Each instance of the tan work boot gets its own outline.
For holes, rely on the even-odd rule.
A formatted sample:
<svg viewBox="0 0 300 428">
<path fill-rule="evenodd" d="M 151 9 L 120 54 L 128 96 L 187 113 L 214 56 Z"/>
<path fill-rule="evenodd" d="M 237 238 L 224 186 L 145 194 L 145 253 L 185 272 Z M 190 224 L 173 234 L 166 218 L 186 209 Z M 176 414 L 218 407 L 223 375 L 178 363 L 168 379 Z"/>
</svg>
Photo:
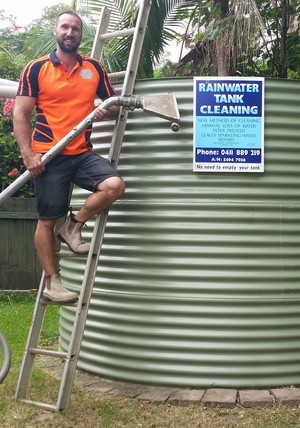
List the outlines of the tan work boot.
<svg viewBox="0 0 300 428">
<path fill-rule="evenodd" d="M 76 222 L 74 228 L 70 233 L 69 228 L 72 217 L 70 215 L 64 224 L 62 225 L 57 234 L 57 237 L 63 242 L 67 244 L 71 251 L 77 254 L 88 254 L 90 246 L 84 242 L 81 234 L 81 230 L 85 223 Z"/>
<path fill-rule="evenodd" d="M 46 284 L 43 293 L 42 299 L 46 301 L 54 302 L 59 303 L 69 303 L 74 302 L 78 300 L 78 296 L 75 292 L 71 292 L 64 288 L 61 282 L 61 278 L 59 273 L 56 273 L 45 279 Z"/>
</svg>

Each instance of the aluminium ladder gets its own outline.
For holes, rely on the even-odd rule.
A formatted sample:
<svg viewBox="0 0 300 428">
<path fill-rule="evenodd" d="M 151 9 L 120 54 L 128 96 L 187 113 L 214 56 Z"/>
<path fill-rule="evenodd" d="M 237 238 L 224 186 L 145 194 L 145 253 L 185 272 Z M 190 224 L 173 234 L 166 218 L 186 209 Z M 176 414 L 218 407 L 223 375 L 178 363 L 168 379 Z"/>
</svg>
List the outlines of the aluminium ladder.
<svg viewBox="0 0 300 428">
<path fill-rule="evenodd" d="M 86 263 L 80 294 L 77 302 L 67 305 L 76 307 L 73 326 L 67 352 L 44 349 L 40 349 L 38 345 L 47 305 L 52 303 L 46 303 L 41 300 L 45 279 L 44 272 L 42 275 L 22 363 L 16 393 L 16 400 L 35 405 L 47 410 L 60 411 L 68 406 L 76 372 L 78 358 L 94 282 L 104 234 L 108 211 L 108 209 L 96 216 L 89 252 Z M 104 6 L 101 14 L 93 48 L 92 56 L 101 60 L 102 51 L 106 40 L 115 37 L 121 37 L 125 35 L 132 35 L 132 40 L 127 67 L 124 72 L 110 73 L 108 77 L 124 77 L 121 95 L 131 95 L 133 90 L 140 56 L 151 6 L 151 0 L 143 0 L 138 13 L 136 24 L 134 28 L 115 32 L 107 32 L 111 11 Z M 28 399 L 27 395 L 34 362 L 36 355 L 46 355 L 50 357 L 60 358 L 64 359 L 64 364 L 61 381 L 56 404 L 49 404 Z M 122 107 L 114 127 L 108 158 L 116 170 L 117 167 L 128 114 Z M 57 256 L 64 257 L 63 253 L 57 252 Z M 77 256 L 72 253 L 72 258 Z"/>
</svg>

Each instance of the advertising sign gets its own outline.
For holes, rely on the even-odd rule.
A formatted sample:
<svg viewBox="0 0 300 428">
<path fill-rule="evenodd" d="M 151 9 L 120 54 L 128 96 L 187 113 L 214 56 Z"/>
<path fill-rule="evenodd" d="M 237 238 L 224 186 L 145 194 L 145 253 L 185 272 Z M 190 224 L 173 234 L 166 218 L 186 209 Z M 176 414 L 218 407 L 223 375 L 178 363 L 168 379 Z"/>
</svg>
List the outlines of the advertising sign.
<svg viewBox="0 0 300 428">
<path fill-rule="evenodd" d="M 193 172 L 264 172 L 264 78 L 211 77 L 194 77 L 194 139 Z"/>
</svg>

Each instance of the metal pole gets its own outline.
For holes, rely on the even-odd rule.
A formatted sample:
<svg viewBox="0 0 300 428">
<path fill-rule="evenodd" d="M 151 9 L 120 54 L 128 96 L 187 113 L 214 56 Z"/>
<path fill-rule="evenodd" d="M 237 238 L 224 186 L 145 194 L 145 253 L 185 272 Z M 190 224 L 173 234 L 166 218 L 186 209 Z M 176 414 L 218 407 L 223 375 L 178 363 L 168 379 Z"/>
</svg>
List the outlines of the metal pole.
<svg viewBox="0 0 300 428">
<path fill-rule="evenodd" d="M 47 164 L 81 133 L 88 127 L 93 123 L 94 119 L 95 109 L 81 122 L 76 126 L 63 138 L 54 146 L 46 153 L 42 156 L 41 160 L 44 165 Z M 111 97 L 100 104 L 100 108 L 107 109 L 114 105 L 124 105 L 125 108 L 131 109 L 138 108 L 142 108 L 142 104 L 139 99 L 135 99 L 134 97 Z M 3 202 L 11 196 L 19 189 L 29 180 L 31 176 L 30 172 L 27 170 L 10 185 L 0 193 L 0 207 L 3 203 Z"/>
<path fill-rule="evenodd" d="M 179 129 L 179 122 L 180 118 L 175 97 L 171 92 L 170 94 L 144 97 L 140 99 L 133 96 L 119 96 L 109 98 L 100 104 L 100 107 L 106 110 L 115 105 L 124 107 L 124 109 L 133 111 L 134 109 L 139 108 L 170 121 L 174 121 L 171 126 L 172 131 L 177 132 Z M 92 125 L 95 117 L 95 109 L 85 119 L 76 126 L 63 138 L 46 153 L 42 156 L 41 160 L 44 165 L 48 164 L 55 156 L 59 154 L 62 150 L 88 127 Z M 29 171 L 27 170 L 10 185 L 0 193 L 0 205 L 11 196 L 29 180 L 31 176 Z"/>
</svg>

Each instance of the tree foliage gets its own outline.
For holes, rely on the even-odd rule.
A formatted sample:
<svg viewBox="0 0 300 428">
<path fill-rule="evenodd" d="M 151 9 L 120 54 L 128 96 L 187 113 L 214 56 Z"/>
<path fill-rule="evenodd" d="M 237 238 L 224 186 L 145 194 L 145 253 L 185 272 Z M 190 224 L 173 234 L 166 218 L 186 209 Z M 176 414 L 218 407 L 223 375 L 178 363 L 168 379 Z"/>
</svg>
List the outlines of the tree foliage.
<svg viewBox="0 0 300 428">
<path fill-rule="evenodd" d="M 299 20 L 300 6 L 298 0 L 274 0 L 270 1 L 258 0 L 217 0 L 211 1 L 201 0 L 197 1 L 187 0 L 186 5 L 189 9 L 187 24 L 184 41 L 190 48 L 190 52 L 180 60 L 180 65 L 191 64 L 191 74 L 224 74 L 257 75 L 277 77 L 290 77 L 299 78 Z M 219 73 L 222 65 L 225 69 L 225 73 Z"/>
<path fill-rule="evenodd" d="M 207 75 L 256 75 L 278 77 L 300 78 L 300 40 L 299 27 L 300 5 L 298 0 L 153 0 L 137 74 L 138 78 L 153 77 L 156 64 L 160 62 L 170 41 L 177 41 L 181 51 L 179 63 L 173 67 L 165 67 L 169 74 L 174 68 L 174 74 Z M 10 23 L 8 27 L 0 29 L 0 77 L 16 80 L 23 65 L 29 60 L 49 52 L 54 48 L 56 43 L 53 31 L 57 14 L 63 10 L 77 7 L 74 0 L 71 5 L 62 3 L 45 9 L 41 18 L 34 21 L 26 28 L 21 29 L 15 26 L 13 16 L 6 17 Z M 110 31 L 133 27 L 137 21 L 139 0 L 81 0 L 79 12 L 84 20 L 84 35 L 80 49 L 85 54 L 91 54 L 93 44 L 100 12 L 105 5 L 112 11 Z M 103 55 L 101 60 L 109 72 L 124 70 L 127 65 L 132 36 L 111 40 L 106 43 Z M 0 18 L 3 18 L 3 11 L 0 11 Z M 159 70 L 155 75 L 161 75 Z"/>
<path fill-rule="evenodd" d="M 137 75 L 138 78 L 151 77 L 164 77 L 181 74 L 186 75 L 240 75 L 300 78 L 300 36 L 299 32 L 300 8 L 300 0 L 152 0 L 152 4 Z M 59 12 L 72 8 L 76 10 L 76 0 L 70 5 L 62 3 L 45 9 L 41 18 L 34 21 L 26 28 L 17 28 L 13 15 L 6 16 L 4 11 L 0 9 L 0 20 L 9 24 L 5 27 L 0 28 L 0 78 L 16 81 L 24 65 L 30 60 L 53 50 L 56 44 L 53 32 L 56 17 Z M 138 16 L 138 0 L 82 0 L 81 4 L 86 6 L 79 11 L 84 23 L 82 44 L 80 48 L 83 54 L 91 54 L 100 12 L 105 5 L 113 12 L 109 31 L 134 27 Z M 0 171 L 0 190 L 4 189 L 21 172 L 23 167 L 16 142 L 13 137 L 11 112 L 7 111 L 10 100 L 0 99 L 0 156 L 2 160 Z M 131 42 L 131 36 L 112 40 L 107 43 L 101 60 L 109 72 L 126 69 Z M 168 43 L 175 39 L 181 46 L 180 62 L 174 65 L 163 53 Z M 22 196 L 33 195 L 33 189 L 29 185 L 24 188 Z M 155 69 L 155 64 L 163 59 L 162 66 Z M 183 48 L 189 52 L 183 56 Z"/>
<path fill-rule="evenodd" d="M 275 0 L 271 1 L 257 0 L 258 6 L 265 26 L 265 30 L 262 36 L 262 52 L 255 64 L 257 73 L 266 73 L 273 77 L 279 77 L 283 78 L 288 77 L 300 78 L 300 35 L 299 31 L 300 19 L 300 4 L 298 0 Z"/>
<path fill-rule="evenodd" d="M 178 7 L 184 3 L 184 0 L 152 0 L 151 8 L 146 31 L 137 74 L 137 78 L 153 77 L 154 65 L 159 60 L 163 53 L 169 42 L 175 39 L 176 35 L 175 27 L 179 27 L 183 28 L 182 22 L 177 18 Z M 109 31 L 115 31 L 119 29 L 131 28 L 135 26 L 137 20 L 140 0 L 82 0 L 81 4 L 87 4 L 89 9 L 94 15 L 99 17 L 101 9 L 105 6 L 112 11 Z M 109 71 L 120 71 L 126 69 L 132 37 L 128 36 L 121 39 L 114 40 L 110 40 L 105 46 L 103 62 Z M 110 68 L 113 64 L 114 68 Z"/>
</svg>

